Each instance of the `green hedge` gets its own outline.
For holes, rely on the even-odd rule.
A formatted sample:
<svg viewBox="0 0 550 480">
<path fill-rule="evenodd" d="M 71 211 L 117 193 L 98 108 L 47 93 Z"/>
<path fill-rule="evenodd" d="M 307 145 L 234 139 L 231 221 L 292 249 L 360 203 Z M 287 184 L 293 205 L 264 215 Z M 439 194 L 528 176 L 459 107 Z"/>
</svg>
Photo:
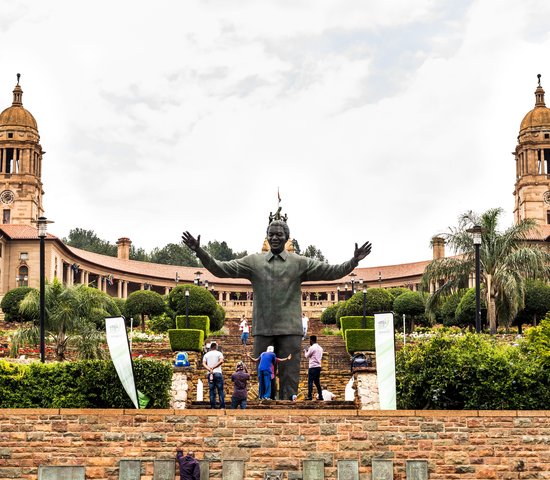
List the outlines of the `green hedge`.
<svg viewBox="0 0 550 480">
<path fill-rule="evenodd" d="M 208 316 L 202 315 L 189 315 L 189 329 L 195 329 L 202 330 L 204 334 L 202 338 L 207 338 L 210 334 L 210 320 Z M 178 315 L 176 318 L 176 329 L 186 329 L 186 315 Z"/>
<path fill-rule="evenodd" d="M 202 351 L 204 342 L 204 331 L 201 329 L 168 329 L 168 335 L 172 351 Z"/>
<path fill-rule="evenodd" d="M 550 342 L 550 327 L 545 333 L 541 322 L 541 327 L 529 329 L 528 334 L 532 331 L 540 335 L 540 341 L 533 335 L 526 335 L 526 339 L 514 345 L 500 343 L 490 336 L 470 333 L 458 336 L 440 334 L 428 339 L 409 344 L 396 353 L 397 405 L 398 409 L 463 409 L 512 410 L 521 409 L 530 410 L 547 409 L 550 396 L 550 371 L 544 361 L 539 346 L 547 353 Z"/>
<path fill-rule="evenodd" d="M 355 352 L 362 351 L 375 351 L 375 329 L 347 329 L 345 339 L 347 352 L 351 354 Z"/>
<path fill-rule="evenodd" d="M 363 321 L 363 316 L 345 316 L 340 318 L 340 325 L 342 337 L 345 339 L 345 333 L 347 329 L 362 329 Z M 374 316 L 366 316 L 366 329 L 374 329 Z"/>
<path fill-rule="evenodd" d="M 135 408 L 120 382 L 112 361 L 83 361 L 43 364 L 38 362 L 22 365 L 0 360 L 0 408 Z M 134 361 L 134 371 L 137 388 L 151 398 L 148 408 L 168 408 L 173 366 L 168 362 L 138 359 Z"/>
</svg>

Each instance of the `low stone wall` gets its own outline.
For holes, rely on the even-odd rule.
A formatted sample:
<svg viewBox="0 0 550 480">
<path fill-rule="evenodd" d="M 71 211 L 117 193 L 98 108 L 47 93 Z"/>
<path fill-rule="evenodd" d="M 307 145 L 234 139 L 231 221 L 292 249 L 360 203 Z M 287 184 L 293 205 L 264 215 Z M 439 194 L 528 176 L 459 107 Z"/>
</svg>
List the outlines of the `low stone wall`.
<svg viewBox="0 0 550 480">
<path fill-rule="evenodd" d="M 170 407 L 174 409 L 184 409 L 188 406 L 188 402 L 192 402 L 197 400 L 197 389 L 201 388 L 198 382 L 199 379 L 193 370 L 179 367 L 175 367 L 172 379 Z M 361 409 L 366 409 L 375 410 L 380 408 L 377 381 L 377 376 L 375 372 L 361 372 L 354 375 L 355 380 L 353 387 L 354 395 L 354 399 Z M 209 399 L 208 384 L 203 381 L 201 399 Z M 229 379 L 225 378 L 225 389 L 227 392 L 227 400 L 231 397 L 230 391 L 232 390 Z M 345 396 L 339 390 L 340 398 L 337 400 L 344 400 Z"/>
<path fill-rule="evenodd" d="M 407 460 L 427 460 L 429 479 L 550 479 L 550 413 L 546 411 L 388 411 L 366 410 L 349 411 L 281 410 L 143 410 L 0 409 L 0 479 L 37 479 L 39 466 L 83 466 L 88 479 L 118 479 L 120 460 L 141 460 L 141 479 L 153 479 L 153 466 L 163 460 L 173 460 L 176 447 L 195 451 L 197 458 L 208 462 L 211 478 L 222 478 L 222 460 L 244 460 L 244 479 L 263 479 L 265 471 L 281 471 L 285 479 L 301 479 L 305 460 L 323 459 L 325 478 L 336 479 L 339 461 L 350 460 L 359 462 L 359 479 L 371 479 L 373 459 L 390 460 L 394 480 L 405 480 Z"/>
</svg>

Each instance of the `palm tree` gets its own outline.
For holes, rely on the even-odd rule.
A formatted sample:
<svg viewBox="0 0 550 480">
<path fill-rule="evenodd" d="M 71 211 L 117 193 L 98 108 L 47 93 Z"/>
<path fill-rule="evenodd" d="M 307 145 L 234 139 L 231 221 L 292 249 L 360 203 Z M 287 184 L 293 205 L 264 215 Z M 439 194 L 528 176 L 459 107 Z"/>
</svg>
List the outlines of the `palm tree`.
<svg viewBox="0 0 550 480">
<path fill-rule="evenodd" d="M 449 233 L 443 235 L 446 242 L 458 255 L 454 257 L 437 259 L 431 262 L 425 270 L 423 279 L 426 284 L 444 282 L 429 299 L 427 305 L 428 312 L 433 313 L 440 299 L 468 285 L 468 280 L 475 268 L 475 251 L 472 236 L 466 230 L 477 225 L 482 226 L 482 242 L 480 248 L 480 263 L 482 270 L 481 280 L 482 294 L 486 296 L 487 304 L 487 313 L 491 334 L 496 333 L 497 319 L 507 327 L 524 304 L 525 280 L 529 278 L 549 279 L 550 254 L 539 248 L 527 245 L 525 241 L 529 233 L 536 229 L 537 223 L 531 219 L 525 219 L 502 232 L 497 230 L 499 217 L 502 213 L 502 208 L 488 210 L 480 216 L 470 211 L 460 216 L 458 227 L 450 229 Z"/>
<path fill-rule="evenodd" d="M 46 339 L 52 341 L 55 345 L 57 361 L 64 361 L 67 347 L 72 346 L 76 348 L 80 358 L 103 358 L 105 350 L 102 348 L 103 336 L 95 324 L 100 324 L 105 317 L 119 315 L 118 307 L 108 295 L 94 288 L 83 285 L 65 287 L 55 278 L 52 283 L 45 286 L 45 327 Z M 38 323 L 40 303 L 38 291 L 30 291 L 22 301 L 20 307 L 21 311 L 35 319 L 30 325 L 19 330 L 13 335 L 11 349 L 15 356 L 20 346 L 27 344 L 37 345 L 39 341 L 39 327 Z"/>
</svg>

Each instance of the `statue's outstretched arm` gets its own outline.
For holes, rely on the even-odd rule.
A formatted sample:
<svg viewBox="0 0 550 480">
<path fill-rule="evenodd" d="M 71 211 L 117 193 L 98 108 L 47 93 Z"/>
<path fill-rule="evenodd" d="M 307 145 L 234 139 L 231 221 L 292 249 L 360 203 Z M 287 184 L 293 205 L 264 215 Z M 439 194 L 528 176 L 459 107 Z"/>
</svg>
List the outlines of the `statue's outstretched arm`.
<svg viewBox="0 0 550 480">
<path fill-rule="evenodd" d="M 363 259 L 368 255 L 370 254 L 372 246 L 370 242 L 366 241 L 360 248 L 356 242 L 355 244 L 354 259 L 358 262 Z"/>
</svg>

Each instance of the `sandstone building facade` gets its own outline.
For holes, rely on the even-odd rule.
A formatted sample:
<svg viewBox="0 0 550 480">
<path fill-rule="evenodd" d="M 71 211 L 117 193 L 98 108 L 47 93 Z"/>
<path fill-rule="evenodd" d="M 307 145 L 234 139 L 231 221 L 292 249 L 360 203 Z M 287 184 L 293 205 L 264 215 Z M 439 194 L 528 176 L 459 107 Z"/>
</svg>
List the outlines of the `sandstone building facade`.
<svg viewBox="0 0 550 480">
<path fill-rule="evenodd" d="M 41 177 L 44 152 L 41 145 L 37 122 L 31 113 L 23 107 L 23 91 L 18 77 L 11 106 L 0 113 L 0 281 L 0 296 L 17 286 L 39 287 L 39 241 L 36 222 L 44 213 L 43 199 L 44 193 Z M 68 286 L 77 283 L 88 284 L 117 297 L 124 298 L 136 290 L 151 289 L 165 295 L 179 283 L 199 283 L 209 289 L 230 315 L 251 314 L 253 297 L 250 283 L 246 280 L 215 278 L 206 269 L 148 263 L 129 259 L 131 240 L 123 236 L 118 241 L 118 254 L 116 258 L 89 252 L 68 246 L 51 233 L 45 239 L 45 261 L 46 277 L 50 282 L 56 277 Z M 514 213 L 516 221 L 526 218 L 535 218 L 541 227 L 532 242 L 546 242 L 550 233 L 550 110 L 545 106 L 544 93 L 540 83 L 535 92 L 535 107 L 525 117 L 521 123 L 515 155 L 516 166 L 515 203 Z M 352 292 L 364 287 L 384 287 L 405 286 L 418 291 L 425 267 L 432 259 L 412 263 L 355 269 L 350 275 L 338 281 L 326 282 L 311 282 L 303 285 L 303 308 L 310 316 L 317 317 L 326 306 L 350 297 Z M 433 239 L 433 259 L 445 256 L 444 244 L 441 239 Z"/>
</svg>

